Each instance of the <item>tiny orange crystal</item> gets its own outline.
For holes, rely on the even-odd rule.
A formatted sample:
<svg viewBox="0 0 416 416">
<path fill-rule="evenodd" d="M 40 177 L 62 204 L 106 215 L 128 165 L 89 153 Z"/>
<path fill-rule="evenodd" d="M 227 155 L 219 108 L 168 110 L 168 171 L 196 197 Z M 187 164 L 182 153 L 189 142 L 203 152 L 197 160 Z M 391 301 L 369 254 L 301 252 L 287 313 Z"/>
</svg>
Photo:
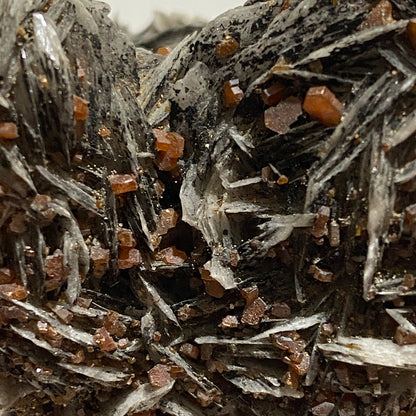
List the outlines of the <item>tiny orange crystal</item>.
<svg viewBox="0 0 416 416">
<path fill-rule="evenodd" d="M 85 120 L 87 119 L 89 114 L 88 101 L 85 100 L 78 96 L 74 96 L 73 98 L 74 106 L 74 116 L 77 121 L 82 120 L 80 121 Z"/>
<path fill-rule="evenodd" d="M 244 93 L 239 86 L 239 80 L 237 79 L 231 79 L 233 80 L 226 81 L 223 86 L 224 98 L 224 105 L 227 107 L 236 107 L 243 98 L 244 94 Z"/>
<path fill-rule="evenodd" d="M 344 111 L 344 106 L 326 86 L 319 86 L 317 87 L 311 87 L 307 93 L 303 105 L 304 110 L 313 118 L 317 120 L 321 123 L 327 126 L 335 126 L 340 123 L 342 115 Z"/>
<path fill-rule="evenodd" d="M 232 37 L 228 35 L 221 42 L 216 45 L 215 52 L 218 57 L 223 58 L 233 55 L 238 49 L 239 48 L 239 44 L 237 40 Z"/>
<path fill-rule="evenodd" d="M 0 122 L 0 139 L 8 140 L 13 139 L 19 138 L 18 131 L 16 124 L 12 122 Z"/>
<path fill-rule="evenodd" d="M 164 55 L 164 56 L 169 54 L 172 50 L 170 47 L 160 47 L 156 50 L 156 54 Z"/>
<path fill-rule="evenodd" d="M 137 190 L 138 188 L 136 177 L 134 174 L 115 174 L 110 177 L 110 185 L 114 193 L 118 195 Z"/>
</svg>

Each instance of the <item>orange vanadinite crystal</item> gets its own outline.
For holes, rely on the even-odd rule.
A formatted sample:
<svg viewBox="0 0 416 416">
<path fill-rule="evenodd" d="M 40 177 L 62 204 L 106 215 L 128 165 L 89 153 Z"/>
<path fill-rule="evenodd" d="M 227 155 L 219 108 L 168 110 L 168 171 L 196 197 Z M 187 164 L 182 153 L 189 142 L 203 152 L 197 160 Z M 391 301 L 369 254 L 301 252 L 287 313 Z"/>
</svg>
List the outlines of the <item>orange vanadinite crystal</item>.
<svg viewBox="0 0 416 416">
<path fill-rule="evenodd" d="M 365 20 L 359 25 L 358 30 L 363 30 L 368 29 L 373 27 L 385 25 L 389 23 L 394 22 L 394 19 L 392 15 L 392 4 L 387 0 L 381 0 L 370 12 L 367 16 Z"/>
<path fill-rule="evenodd" d="M 217 298 L 221 298 L 224 296 L 225 290 L 221 284 L 211 276 L 210 271 L 204 268 L 200 269 L 201 278 L 202 278 L 205 285 L 205 289 L 207 294 L 213 297 Z"/>
<path fill-rule="evenodd" d="M 284 93 L 284 85 L 281 84 L 277 82 L 266 88 L 261 91 L 261 96 L 263 100 L 263 101 L 266 105 L 273 106 L 277 104 L 282 100 Z"/>
<path fill-rule="evenodd" d="M 74 116 L 77 121 L 82 121 L 87 119 L 89 114 L 88 101 L 85 100 L 78 96 L 74 96 L 73 98 L 74 108 Z"/>
<path fill-rule="evenodd" d="M 117 348 L 117 344 L 115 343 L 113 339 L 108 332 L 105 327 L 100 327 L 102 328 L 97 329 L 95 334 L 93 337 L 95 343 L 99 346 L 102 351 L 106 351 L 109 352 L 113 351 Z"/>
<path fill-rule="evenodd" d="M 22 285 L 15 283 L 7 283 L 9 284 L 4 284 L 0 285 L 0 294 L 4 297 L 9 299 L 20 300 L 24 300 L 28 295 L 26 288 Z"/>
<path fill-rule="evenodd" d="M 110 184 L 111 188 L 116 195 L 118 195 L 134 191 L 138 189 L 138 186 L 135 174 L 115 174 L 110 176 Z"/>
<path fill-rule="evenodd" d="M 252 303 L 247 305 L 243 312 L 243 314 L 241 318 L 241 322 L 245 324 L 252 325 L 257 325 L 261 320 L 264 315 L 266 309 L 266 305 L 264 301 L 260 298 L 256 298 Z"/>
<path fill-rule="evenodd" d="M 119 319 L 119 313 L 115 312 L 116 311 L 109 310 L 104 320 L 104 326 L 109 333 L 110 335 L 114 335 L 119 338 L 123 337 L 127 329 L 123 322 L 122 323 Z"/>
<path fill-rule="evenodd" d="M 186 356 L 195 360 L 199 357 L 199 352 L 200 352 L 198 347 L 192 344 L 188 343 L 183 343 L 185 344 L 182 344 L 179 350 L 179 352 Z"/>
<path fill-rule="evenodd" d="M 163 235 L 167 233 L 169 229 L 171 229 L 175 227 L 179 216 L 172 207 L 161 211 L 161 213 L 159 214 L 156 226 L 156 233 L 159 235 Z"/>
<path fill-rule="evenodd" d="M 416 19 L 411 19 L 408 24 L 407 29 L 407 34 L 410 41 L 414 48 L 416 48 Z"/>
<path fill-rule="evenodd" d="M 93 262 L 94 266 L 100 265 L 109 263 L 110 255 L 109 249 L 104 249 L 100 247 L 96 246 L 91 248 L 91 252 L 90 255 L 91 259 Z"/>
<path fill-rule="evenodd" d="M 185 140 L 180 134 L 173 132 L 166 132 L 162 130 L 158 129 L 154 129 L 153 131 L 156 137 L 156 148 L 158 151 L 157 164 L 159 169 L 163 171 L 170 171 L 176 168 L 178 158 L 183 155 L 184 148 L 184 144 Z"/>
<path fill-rule="evenodd" d="M 164 55 L 164 56 L 169 54 L 172 50 L 170 47 L 160 47 L 156 50 L 156 54 Z"/>
<path fill-rule="evenodd" d="M 220 325 L 218 325 L 222 328 L 234 328 L 238 327 L 239 323 L 238 319 L 236 316 L 232 315 L 226 315 L 222 320 Z"/>
<path fill-rule="evenodd" d="M 16 124 L 12 122 L 0 122 L 0 139 L 8 140 L 13 139 L 19 138 L 18 131 Z"/>
<path fill-rule="evenodd" d="M 226 81 L 223 86 L 224 100 L 224 105 L 227 107 L 236 107 L 240 102 L 243 99 L 244 93 L 239 86 L 239 80 L 237 79 L 231 79 L 233 80 Z"/>
<path fill-rule="evenodd" d="M 308 270 L 308 273 L 313 275 L 314 278 L 319 281 L 327 283 L 332 282 L 334 276 L 332 272 L 328 270 L 322 269 L 315 265 L 311 265 Z"/>
<path fill-rule="evenodd" d="M 126 247 L 120 247 L 119 253 L 118 264 L 118 265 L 120 269 L 128 269 L 133 267 L 134 266 L 141 264 L 143 260 L 140 251 L 134 248 Z"/>
<path fill-rule="evenodd" d="M 218 57 L 223 58 L 233 55 L 238 49 L 239 45 L 238 41 L 228 34 L 221 42 L 216 45 L 215 52 Z"/>
<path fill-rule="evenodd" d="M 157 256 L 161 259 L 164 263 L 172 265 L 182 265 L 187 258 L 187 256 L 185 252 L 176 248 L 175 246 L 171 246 L 164 249 L 159 252 Z"/>
<path fill-rule="evenodd" d="M 321 123 L 327 126 L 335 126 L 340 123 L 342 115 L 344 111 L 344 106 L 326 86 L 311 87 L 307 93 L 303 105 L 304 110 L 313 118 L 316 119 Z"/>
<path fill-rule="evenodd" d="M 257 285 L 241 289 L 240 294 L 241 292 L 242 297 L 246 300 L 246 305 L 250 305 L 254 300 L 258 298 L 259 292 Z"/>
<path fill-rule="evenodd" d="M 120 247 L 135 247 L 137 243 L 135 239 L 131 230 L 124 228 L 119 228 L 117 233 L 117 237 L 119 242 Z"/>
<path fill-rule="evenodd" d="M 111 132 L 107 127 L 103 126 L 98 129 L 98 134 L 102 137 L 107 137 L 112 134 L 111 133 Z"/>
</svg>

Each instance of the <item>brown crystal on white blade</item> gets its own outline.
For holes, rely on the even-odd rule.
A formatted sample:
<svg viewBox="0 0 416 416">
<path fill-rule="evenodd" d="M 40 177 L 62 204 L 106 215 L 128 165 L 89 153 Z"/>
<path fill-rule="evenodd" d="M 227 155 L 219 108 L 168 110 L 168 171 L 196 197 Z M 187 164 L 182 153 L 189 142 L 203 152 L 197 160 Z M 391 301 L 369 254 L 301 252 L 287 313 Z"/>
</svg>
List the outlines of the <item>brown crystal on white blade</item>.
<svg viewBox="0 0 416 416">
<path fill-rule="evenodd" d="M 147 372 L 148 374 L 149 381 L 152 386 L 159 388 L 166 386 L 168 384 L 173 381 L 173 379 L 170 374 L 169 371 L 169 367 L 165 365 L 161 364 L 157 364 L 151 369 Z"/>
<path fill-rule="evenodd" d="M 265 126 L 269 129 L 279 134 L 284 134 L 289 132 L 291 126 L 298 118 L 302 113 L 302 106 L 301 102 L 297 97 L 291 96 L 277 104 L 276 106 L 268 108 L 264 113 L 264 118 Z"/>
<path fill-rule="evenodd" d="M 114 351 L 117 347 L 117 345 L 112 338 L 105 327 L 100 327 L 102 328 L 97 329 L 93 338 L 95 342 L 100 348 L 103 351 L 110 352 Z"/>
</svg>

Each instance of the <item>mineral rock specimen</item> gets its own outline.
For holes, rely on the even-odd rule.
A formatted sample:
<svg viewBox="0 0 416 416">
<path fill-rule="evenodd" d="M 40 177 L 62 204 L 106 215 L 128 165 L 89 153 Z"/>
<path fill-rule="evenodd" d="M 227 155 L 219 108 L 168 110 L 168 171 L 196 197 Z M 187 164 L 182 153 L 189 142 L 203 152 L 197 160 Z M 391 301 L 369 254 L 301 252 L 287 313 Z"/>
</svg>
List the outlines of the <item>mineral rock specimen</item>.
<svg viewBox="0 0 416 416">
<path fill-rule="evenodd" d="M 415 279 L 416 215 L 416 52 L 416 3 L 407 0 L 381 1 L 251 0 L 204 25 L 176 29 L 151 37 L 144 32 L 137 48 L 107 16 L 110 10 L 104 3 L 90 0 L 7 0 L 0 3 L 0 407 L 2 415 L 201 416 L 377 415 L 412 415 L 415 409 L 414 394 L 416 363 Z"/>
</svg>

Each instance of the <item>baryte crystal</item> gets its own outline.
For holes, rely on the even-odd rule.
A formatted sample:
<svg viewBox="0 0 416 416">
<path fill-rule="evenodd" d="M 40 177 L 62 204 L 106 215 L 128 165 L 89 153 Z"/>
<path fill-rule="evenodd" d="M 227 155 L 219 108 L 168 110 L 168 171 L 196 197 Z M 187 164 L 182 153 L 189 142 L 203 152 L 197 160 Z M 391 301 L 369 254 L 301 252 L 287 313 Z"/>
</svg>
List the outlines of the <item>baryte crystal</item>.
<svg viewBox="0 0 416 416">
<path fill-rule="evenodd" d="M 158 253 L 157 257 L 161 259 L 164 263 L 174 265 L 182 265 L 185 261 L 187 258 L 187 256 L 185 252 L 176 248 L 175 246 L 165 248 Z"/>
<path fill-rule="evenodd" d="M 5 284 L 1 284 L 0 287 L 0 294 L 1 296 L 9 299 L 20 300 L 25 300 L 28 295 L 26 288 L 22 285 L 15 283 L 9 283 Z"/>
<path fill-rule="evenodd" d="M 188 343 L 183 343 L 185 344 L 182 344 L 179 350 L 179 352 L 186 356 L 195 360 L 199 357 L 199 348 L 196 346 L 192 344 Z"/>
<path fill-rule="evenodd" d="M 87 119 L 89 115 L 88 101 L 85 100 L 78 96 L 74 96 L 73 98 L 74 110 L 74 114 L 75 120 L 79 121 L 83 121 Z"/>
<path fill-rule="evenodd" d="M 156 224 L 156 233 L 159 235 L 163 235 L 167 233 L 169 229 L 170 229 L 175 227 L 179 216 L 175 211 L 173 208 L 170 208 L 162 210 L 158 217 Z"/>
<path fill-rule="evenodd" d="M 5 140 L 9 140 L 19 138 L 18 131 L 16 124 L 12 122 L 0 122 L 0 139 Z"/>
<path fill-rule="evenodd" d="M 124 335 L 126 331 L 126 327 L 119 319 L 119 313 L 109 310 L 111 311 L 108 311 L 106 316 L 104 320 L 104 326 L 109 333 L 110 335 L 114 335 L 118 337 L 118 338 L 122 338 Z"/>
<path fill-rule="evenodd" d="M 330 270 L 322 269 L 315 265 L 311 265 L 308 269 L 308 273 L 313 275 L 314 278 L 319 281 L 328 283 L 333 281 L 333 274 Z"/>
<path fill-rule="evenodd" d="M 276 106 L 268 108 L 264 113 L 264 118 L 265 126 L 269 129 L 279 134 L 283 134 L 287 133 L 290 129 L 290 125 L 294 123 L 302 113 L 302 108 L 301 101 L 297 98 L 292 96 L 278 103 Z"/>
<path fill-rule="evenodd" d="M 260 298 L 256 298 L 251 304 L 247 305 L 243 312 L 241 319 L 242 323 L 250 325 L 257 325 L 261 320 L 264 315 L 266 309 L 266 305 L 264 301 Z"/>
<path fill-rule="evenodd" d="M 148 371 L 148 378 L 151 385 L 155 387 L 160 388 L 165 386 L 168 384 L 173 381 L 173 379 L 170 374 L 169 371 L 169 367 L 165 365 L 162 364 L 158 364 Z"/>
<path fill-rule="evenodd" d="M 233 80 L 226 81 L 223 86 L 224 105 L 227 107 L 236 107 L 243 98 L 244 94 L 242 90 L 239 85 L 239 79 L 231 79 Z"/>
<path fill-rule="evenodd" d="M 392 15 L 392 4 L 387 0 L 381 0 L 370 12 L 367 16 L 365 20 L 358 26 L 358 30 L 363 30 L 378 26 L 386 25 L 386 24 L 394 22 L 394 19 Z"/>
<path fill-rule="evenodd" d="M 0 268 L 0 284 L 2 284 L 11 283 L 15 278 L 15 274 L 13 270 L 9 268 L 5 267 L 1 267 L 3 268 Z"/>
<path fill-rule="evenodd" d="M 128 269 L 133 267 L 142 263 L 143 260 L 140 252 L 138 249 L 126 247 L 121 247 L 119 251 L 118 265 L 120 269 Z"/>
<path fill-rule="evenodd" d="M 308 91 L 305 97 L 303 108 L 310 116 L 326 126 L 335 126 L 340 123 L 344 110 L 344 106 L 326 86 L 319 86 L 315 87 L 311 87 Z"/>
<path fill-rule="evenodd" d="M 118 195 L 134 191 L 138 189 L 137 178 L 136 180 L 136 175 L 132 173 L 133 174 L 115 174 L 110 176 L 110 184 L 111 188 L 116 195 Z"/>
<path fill-rule="evenodd" d="M 319 404 L 315 406 L 311 409 L 313 415 L 316 416 L 330 416 L 336 404 L 328 402 L 324 402 Z"/>
<path fill-rule="evenodd" d="M 261 91 L 261 96 L 264 103 L 269 106 L 274 106 L 280 102 L 282 100 L 284 93 L 285 86 L 282 84 L 278 82 L 277 82 L 266 88 Z"/>
<path fill-rule="evenodd" d="M 117 237 L 119 242 L 120 247 L 135 247 L 137 243 L 136 239 L 135 239 L 131 230 L 124 228 L 119 228 L 117 233 Z"/>
<path fill-rule="evenodd" d="M 99 346 L 102 351 L 106 351 L 109 352 L 114 351 L 117 347 L 117 346 L 113 339 L 108 332 L 105 327 L 100 327 L 102 328 L 97 329 L 93 337 L 95 343 Z"/>
<path fill-rule="evenodd" d="M 218 57 L 223 58 L 233 55 L 238 49 L 239 45 L 238 41 L 228 34 L 226 37 L 217 44 L 215 48 L 215 52 Z"/>
</svg>

